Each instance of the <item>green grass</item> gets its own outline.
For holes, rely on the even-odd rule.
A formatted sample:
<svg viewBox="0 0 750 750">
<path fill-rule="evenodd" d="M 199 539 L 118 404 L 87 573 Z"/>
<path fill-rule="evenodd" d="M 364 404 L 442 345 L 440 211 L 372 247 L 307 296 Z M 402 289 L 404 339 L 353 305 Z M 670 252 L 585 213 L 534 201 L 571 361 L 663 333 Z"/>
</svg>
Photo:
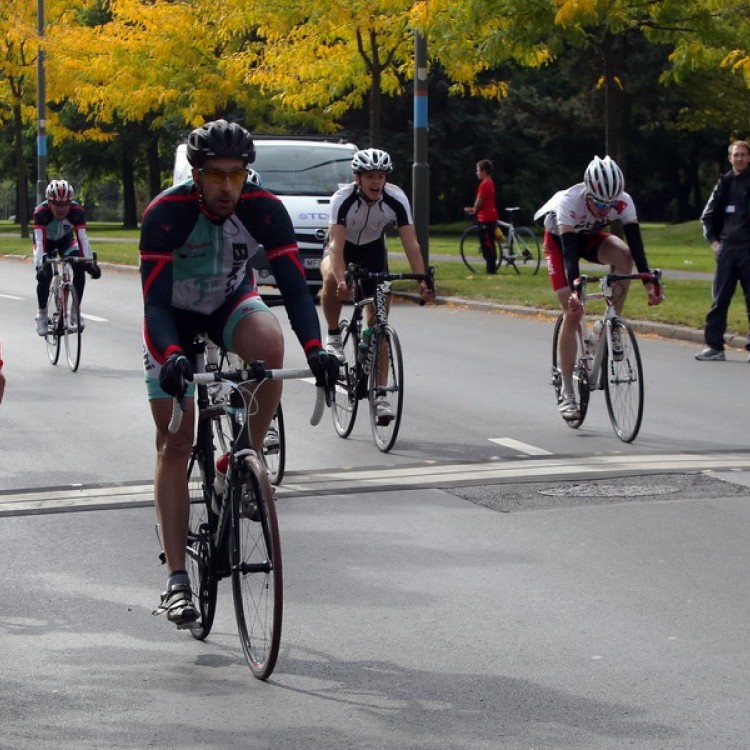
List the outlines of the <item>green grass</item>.
<svg viewBox="0 0 750 750">
<path fill-rule="evenodd" d="M 497 276 L 472 275 L 462 263 L 436 260 L 438 294 L 513 305 L 528 306 L 557 310 L 557 301 L 550 288 L 543 259 L 538 276 L 517 275 L 505 267 Z M 700 222 L 694 221 L 676 225 L 643 224 L 642 229 L 650 265 L 669 271 L 691 271 L 712 273 L 714 269 L 714 256 L 702 238 Z M 702 328 L 711 299 L 711 284 L 709 280 L 667 278 L 665 285 L 666 302 L 658 307 L 648 307 L 644 293 L 635 285 L 631 291 L 626 309 L 629 318 Z M 119 224 L 93 222 L 88 227 L 92 246 L 101 261 L 136 266 L 138 262 L 138 230 L 123 230 Z M 467 223 L 431 227 L 429 252 L 432 258 L 443 255 L 459 257 L 458 239 Z M 0 220 L 0 254 L 31 255 L 31 239 L 21 239 L 18 226 Z M 743 335 L 747 332 L 747 318 L 741 290 L 737 290 L 729 312 L 728 332 Z M 394 270 L 407 270 L 405 259 L 391 264 Z M 388 241 L 392 251 L 400 246 L 397 237 Z M 133 242 L 108 242 L 102 238 L 117 238 Z"/>
</svg>

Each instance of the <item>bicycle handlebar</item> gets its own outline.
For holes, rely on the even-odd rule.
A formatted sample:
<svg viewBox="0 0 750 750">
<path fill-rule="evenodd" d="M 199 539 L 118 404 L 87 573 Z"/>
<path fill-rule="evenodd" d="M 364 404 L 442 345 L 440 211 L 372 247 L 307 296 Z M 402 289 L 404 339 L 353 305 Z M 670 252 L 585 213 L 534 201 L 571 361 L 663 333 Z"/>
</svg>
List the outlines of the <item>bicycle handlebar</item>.
<svg viewBox="0 0 750 750">
<path fill-rule="evenodd" d="M 657 287 L 661 286 L 662 271 L 659 268 L 652 271 L 644 273 L 618 274 L 607 274 L 602 276 L 594 275 L 582 275 L 575 280 L 573 286 L 573 291 L 579 293 L 585 293 L 586 282 L 595 281 L 599 281 L 603 289 L 609 287 L 616 282 L 630 280 L 640 280 L 646 283 L 654 283 Z"/>
<path fill-rule="evenodd" d="M 243 368 L 221 371 L 194 373 L 192 381 L 198 384 L 208 384 L 225 381 L 237 384 L 253 382 L 259 383 L 270 380 L 302 379 L 312 377 L 312 371 L 308 368 L 296 368 L 265 369 L 262 362 L 250 363 L 250 368 Z M 179 429 L 184 411 L 184 398 L 174 397 L 172 413 L 168 428 L 171 433 L 176 433 Z M 309 423 L 314 426 L 320 422 L 326 401 L 325 396 L 325 388 L 318 386 L 314 408 Z"/>
<path fill-rule="evenodd" d="M 373 281 L 377 283 L 386 281 L 409 280 L 424 281 L 429 291 L 435 292 L 434 279 L 435 266 L 428 266 L 426 273 L 394 273 L 383 271 L 373 272 L 358 264 L 350 263 L 345 274 L 345 281 L 349 287 L 353 281 L 361 280 L 364 281 Z M 420 300 L 419 304 L 424 305 L 426 300 Z"/>
</svg>

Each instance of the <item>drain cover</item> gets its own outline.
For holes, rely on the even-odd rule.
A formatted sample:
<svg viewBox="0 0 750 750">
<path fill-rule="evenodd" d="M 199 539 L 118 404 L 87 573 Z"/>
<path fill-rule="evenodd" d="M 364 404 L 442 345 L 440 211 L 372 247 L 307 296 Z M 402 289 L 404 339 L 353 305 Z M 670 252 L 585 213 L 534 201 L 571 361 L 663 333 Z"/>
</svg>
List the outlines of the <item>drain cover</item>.
<svg viewBox="0 0 750 750">
<path fill-rule="evenodd" d="M 560 497 L 633 497 L 671 494 L 679 491 L 678 487 L 670 485 L 619 485 L 597 484 L 575 484 L 562 487 L 538 490 L 539 494 Z"/>
</svg>

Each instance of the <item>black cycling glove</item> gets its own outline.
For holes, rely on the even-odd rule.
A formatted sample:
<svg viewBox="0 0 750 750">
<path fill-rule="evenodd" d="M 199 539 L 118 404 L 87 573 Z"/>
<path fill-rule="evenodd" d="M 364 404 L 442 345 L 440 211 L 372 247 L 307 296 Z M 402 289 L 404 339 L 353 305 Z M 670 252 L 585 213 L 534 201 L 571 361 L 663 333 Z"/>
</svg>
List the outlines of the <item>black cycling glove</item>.
<svg viewBox="0 0 750 750">
<path fill-rule="evenodd" d="M 187 386 L 187 381 L 193 380 L 193 370 L 186 356 L 180 351 L 169 356 L 159 372 L 159 383 L 162 390 L 171 396 L 180 398 L 179 397 L 183 396 Z"/>
<path fill-rule="evenodd" d="M 321 350 L 308 356 L 308 364 L 316 380 L 316 385 L 325 389 L 326 393 L 326 404 L 330 407 L 333 392 L 339 375 L 340 362 L 338 358 Z"/>
</svg>

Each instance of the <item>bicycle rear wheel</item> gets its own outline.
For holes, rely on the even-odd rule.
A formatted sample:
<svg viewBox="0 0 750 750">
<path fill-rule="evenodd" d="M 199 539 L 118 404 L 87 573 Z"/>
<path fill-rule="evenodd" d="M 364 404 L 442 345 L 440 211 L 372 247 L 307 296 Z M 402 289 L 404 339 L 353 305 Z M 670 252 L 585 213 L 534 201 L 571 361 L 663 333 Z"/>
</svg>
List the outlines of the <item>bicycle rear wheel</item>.
<svg viewBox="0 0 750 750">
<path fill-rule="evenodd" d="M 77 292 L 72 285 L 64 285 L 62 291 L 64 326 L 63 327 L 66 355 L 69 367 L 72 372 L 76 372 L 80 364 L 81 344 L 80 309 Z"/>
<path fill-rule="evenodd" d="M 402 415 L 404 394 L 403 361 L 399 339 L 394 329 L 387 325 L 381 332 L 376 330 L 373 336 L 373 357 L 369 380 L 369 388 L 368 392 L 372 433 L 377 447 L 383 452 L 390 451 L 397 438 Z M 378 401 L 382 398 L 388 402 L 391 412 L 387 419 L 378 415 Z"/>
<path fill-rule="evenodd" d="M 213 568 L 213 552 L 212 531 L 216 525 L 216 517 L 211 507 L 215 472 L 213 462 L 213 451 L 209 423 L 200 426 L 189 464 L 188 473 L 188 484 L 190 504 L 190 512 L 186 556 L 187 567 L 193 596 L 197 601 L 200 617 L 190 628 L 192 636 L 200 640 L 205 639 L 211 631 L 216 609 L 218 579 Z"/>
<path fill-rule="evenodd" d="M 263 451 L 262 456 L 268 472 L 269 479 L 273 485 L 280 485 L 284 476 L 285 464 L 285 434 L 283 412 L 281 403 L 279 403 L 263 443 Z"/>
<path fill-rule="evenodd" d="M 461 257 L 465 265 L 471 272 L 476 274 L 481 273 L 486 269 L 486 263 L 483 257 L 478 228 L 475 224 L 465 229 L 461 235 L 459 241 L 459 248 Z"/>
<path fill-rule="evenodd" d="M 629 323 L 615 317 L 612 321 L 613 336 L 619 335 L 623 350 L 621 358 L 612 354 L 608 342 L 603 367 L 605 375 L 605 393 L 608 412 L 614 431 L 623 442 L 630 442 L 634 440 L 640 429 L 643 414 L 644 390 L 642 363 L 636 337 Z"/>
<path fill-rule="evenodd" d="M 281 636 L 283 609 L 283 583 L 280 538 L 272 488 L 265 470 L 255 453 L 241 458 L 232 487 L 232 535 L 231 554 L 233 598 L 238 629 L 244 654 L 253 673 L 258 679 L 265 680 L 272 674 L 277 659 Z"/>
<path fill-rule="evenodd" d="M 334 396 L 331 406 L 331 412 L 335 429 L 340 437 L 345 438 L 350 435 L 355 422 L 358 409 L 358 397 L 357 388 L 360 375 L 360 369 L 357 364 L 357 357 L 359 341 L 358 330 L 356 326 L 350 327 L 349 321 L 343 320 L 340 325 L 345 361 L 340 369 L 340 374 L 335 389 Z"/>
<path fill-rule="evenodd" d="M 53 283 L 50 289 L 47 306 L 49 317 L 49 322 L 47 334 L 45 337 L 45 341 L 48 357 L 52 365 L 56 365 L 59 360 L 61 343 L 60 338 L 61 324 L 62 320 L 58 306 L 58 296 Z"/>
<path fill-rule="evenodd" d="M 578 346 L 573 375 L 573 384 L 580 417 L 575 420 L 565 420 L 566 424 L 575 430 L 582 425 L 587 414 L 590 396 L 590 389 L 589 374 L 582 348 L 583 344 L 581 336 L 577 334 Z M 559 338 L 563 320 L 563 315 L 559 314 L 554 327 L 552 347 L 552 379 L 551 383 L 555 391 L 558 406 L 563 401 L 563 387 L 562 376 L 558 362 L 558 354 Z"/>
<path fill-rule="evenodd" d="M 517 273 L 530 273 L 535 276 L 539 270 L 541 259 L 541 253 L 538 239 L 534 232 L 527 227 L 515 227 L 513 232 L 508 239 L 508 255 L 507 260 L 508 264 L 513 266 Z"/>
</svg>

